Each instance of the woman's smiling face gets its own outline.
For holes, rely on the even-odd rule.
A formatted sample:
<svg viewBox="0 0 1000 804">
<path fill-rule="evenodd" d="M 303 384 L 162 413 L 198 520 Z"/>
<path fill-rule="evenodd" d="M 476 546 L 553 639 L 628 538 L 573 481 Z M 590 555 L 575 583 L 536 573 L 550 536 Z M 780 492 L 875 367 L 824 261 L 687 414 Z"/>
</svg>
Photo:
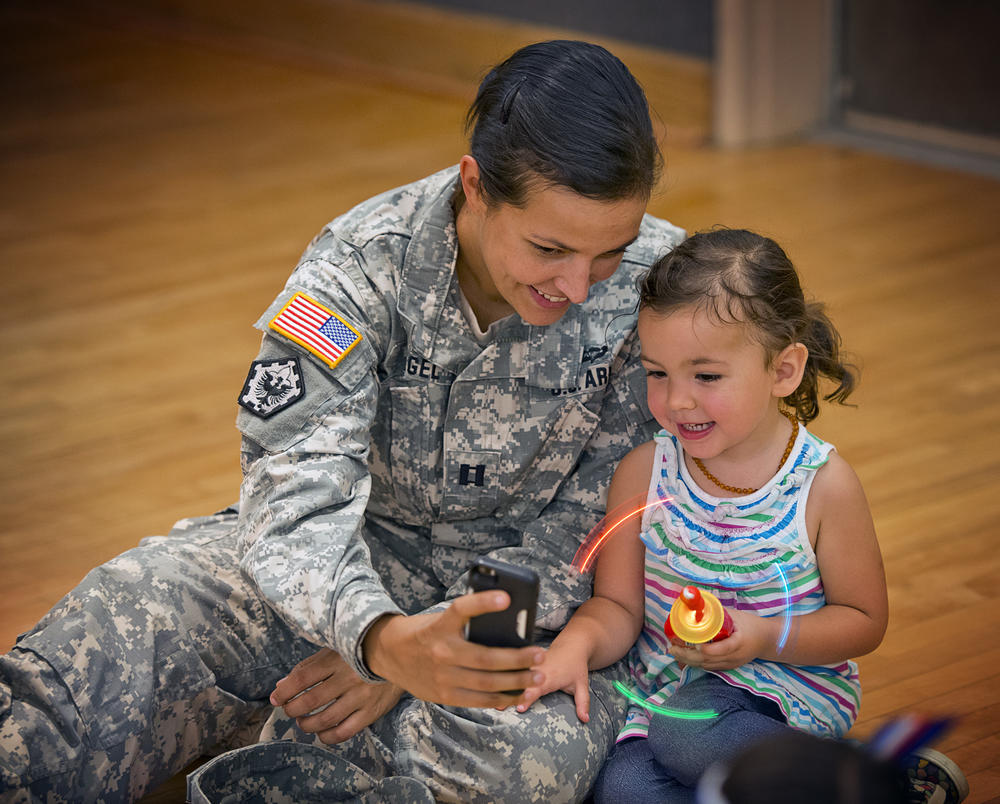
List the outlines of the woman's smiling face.
<svg viewBox="0 0 1000 804">
<path fill-rule="evenodd" d="M 610 201 L 593 200 L 566 188 L 541 184 L 528 192 L 525 205 L 487 204 L 478 189 L 478 169 L 473 158 L 463 157 L 462 174 L 465 201 L 459 213 L 459 282 L 482 325 L 515 311 L 527 324 L 543 326 L 557 322 L 571 305 L 585 302 L 591 285 L 609 278 L 616 270 L 628 245 L 637 238 L 646 203 L 645 197 Z"/>
</svg>

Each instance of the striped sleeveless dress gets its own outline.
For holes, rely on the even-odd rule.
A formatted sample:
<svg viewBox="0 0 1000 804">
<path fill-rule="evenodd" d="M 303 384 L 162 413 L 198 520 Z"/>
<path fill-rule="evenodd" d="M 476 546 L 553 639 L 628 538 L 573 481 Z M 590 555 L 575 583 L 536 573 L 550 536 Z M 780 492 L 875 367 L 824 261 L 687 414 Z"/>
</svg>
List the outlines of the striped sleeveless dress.
<svg viewBox="0 0 1000 804">
<path fill-rule="evenodd" d="M 647 503 L 660 502 L 644 511 L 640 537 L 645 545 L 645 624 L 628 657 L 634 692 L 650 704 L 669 708 L 669 697 L 676 688 L 707 672 L 697 667 L 680 668 L 666 650 L 667 642 L 663 629 L 670 608 L 683 586 L 693 584 L 709 590 L 730 610 L 749 610 L 762 617 L 784 617 L 780 647 L 795 641 L 794 617 L 820 609 L 825 603 L 824 592 L 805 524 L 806 499 L 817 470 L 826 462 L 833 447 L 801 427 L 788 459 L 767 485 L 747 496 L 723 499 L 707 494 L 695 484 L 685 465 L 677 438 L 665 431 L 658 432 Z M 756 659 L 733 670 L 714 672 L 728 683 L 777 702 L 791 727 L 825 736 L 841 736 L 855 721 L 861 699 L 856 663 L 849 661 L 833 665 L 803 666 Z M 650 713 L 639 705 L 632 705 L 618 740 L 647 736 Z"/>
</svg>

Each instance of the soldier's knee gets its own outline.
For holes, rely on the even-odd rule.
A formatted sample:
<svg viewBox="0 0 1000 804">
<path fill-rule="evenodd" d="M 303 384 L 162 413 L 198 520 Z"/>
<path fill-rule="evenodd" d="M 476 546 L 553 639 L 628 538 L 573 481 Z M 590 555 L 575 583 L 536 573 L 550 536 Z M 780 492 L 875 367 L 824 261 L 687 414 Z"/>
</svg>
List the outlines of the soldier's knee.
<svg viewBox="0 0 1000 804">
<path fill-rule="evenodd" d="M 15 649 L 0 658 L 0 791 L 25 789 L 48 778 L 64 776 L 78 763 L 83 747 L 82 724 L 67 689 L 51 666 L 35 654 Z"/>
<path fill-rule="evenodd" d="M 584 725 L 577 719 L 571 698 L 565 701 L 548 696 L 526 712 L 447 708 L 412 700 L 392 723 L 397 766 L 405 773 L 426 783 L 439 801 L 470 802 L 516 801 L 521 802 L 570 802 L 582 800 L 591 786 L 612 739 L 611 725 L 601 716 Z"/>
</svg>

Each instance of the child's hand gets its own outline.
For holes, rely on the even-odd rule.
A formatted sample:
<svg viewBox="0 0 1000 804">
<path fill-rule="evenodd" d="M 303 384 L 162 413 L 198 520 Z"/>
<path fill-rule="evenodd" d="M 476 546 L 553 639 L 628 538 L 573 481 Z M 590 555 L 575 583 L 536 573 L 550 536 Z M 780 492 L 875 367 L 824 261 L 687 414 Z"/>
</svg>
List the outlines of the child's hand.
<svg viewBox="0 0 1000 804">
<path fill-rule="evenodd" d="M 569 647 L 561 648 L 557 641 L 549 648 L 541 665 L 531 669 L 541 672 L 545 678 L 541 684 L 526 688 L 521 700 L 516 707 L 518 712 L 525 712 L 536 700 L 548 693 L 561 690 L 574 696 L 578 718 L 583 722 L 589 722 L 589 707 L 590 695 L 587 657 Z"/>
<path fill-rule="evenodd" d="M 730 610 L 734 625 L 734 632 L 728 637 L 722 640 L 689 647 L 681 642 L 671 642 L 670 654 L 679 662 L 709 670 L 730 670 L 743 665 L 763 654 L 773 641 L 773 618 L 766 619 L 745 611 Z"/>
</svg>

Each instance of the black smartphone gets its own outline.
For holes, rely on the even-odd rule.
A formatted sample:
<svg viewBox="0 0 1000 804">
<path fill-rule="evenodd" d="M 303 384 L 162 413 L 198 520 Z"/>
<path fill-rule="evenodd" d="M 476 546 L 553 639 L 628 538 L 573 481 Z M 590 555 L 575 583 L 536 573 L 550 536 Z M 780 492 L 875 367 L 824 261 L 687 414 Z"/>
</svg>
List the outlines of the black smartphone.
<svg viewBox="0 0 1000 804">
<path fill-rule="evenodd" d="M 466 628 L 466 639 L 484 645 L 499 647 L 523 647 L 533 643 L 539 583 L 538 576 L 534 571 L 481 556 L 469 570 L 468 584 L 473 592 L 501 589 L 509 594 L 512 603 L 506 610 L 486 613 L 470 619 Z"/>
</svg>

